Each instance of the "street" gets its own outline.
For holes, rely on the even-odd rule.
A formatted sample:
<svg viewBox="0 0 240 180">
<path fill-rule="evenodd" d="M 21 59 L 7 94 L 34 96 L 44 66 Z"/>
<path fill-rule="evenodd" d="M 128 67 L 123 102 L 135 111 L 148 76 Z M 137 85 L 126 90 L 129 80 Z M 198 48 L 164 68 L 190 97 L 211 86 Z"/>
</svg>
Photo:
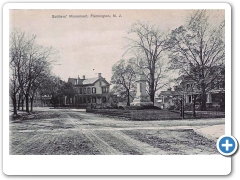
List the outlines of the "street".
<svg viewBox="0 0 240 180">
<path fill-rule="evenodd" d="M 152 155 L 171 154 L 183 155 L 194 154 L 218 154 L 216 147 L 216 142 L 217 138 L 224 134 L 224 125 L 225 119 L 206 119 L 184 120 L 147 121 L 129 121 L 122 119 L 116 119 L 95 114 L 87 113 L 83 110 L 75 109 L 61 109 L 35 108 L 37 112 L 34 119 L 10 120 L 10 155 L 17 155 L 95 155 L 99 154 L 104 155 L 119 155 L 123 154 L 138 155 L 148 154 Z"/>
</svg>

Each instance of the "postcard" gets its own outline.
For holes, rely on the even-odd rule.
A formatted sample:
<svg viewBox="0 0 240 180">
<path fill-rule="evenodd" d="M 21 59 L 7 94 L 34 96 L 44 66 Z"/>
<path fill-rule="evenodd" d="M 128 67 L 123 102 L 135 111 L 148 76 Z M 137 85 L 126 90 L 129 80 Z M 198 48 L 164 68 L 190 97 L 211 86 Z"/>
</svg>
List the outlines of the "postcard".
<svg viewBox="0 0 240 180">
<path fill-rule="evenodd" d="M 231 7 L 227 4 L 219 3 L 92 3 L 9 3 L 4 6 L 3 22 L 4 82 L 4 117 L 10 121 L 3 121 L 3 172 L 8 175 L 228 175 L 231 171 L 231 156 L 237 150 L 237 141 L 231 137 Z"/>
</svg>

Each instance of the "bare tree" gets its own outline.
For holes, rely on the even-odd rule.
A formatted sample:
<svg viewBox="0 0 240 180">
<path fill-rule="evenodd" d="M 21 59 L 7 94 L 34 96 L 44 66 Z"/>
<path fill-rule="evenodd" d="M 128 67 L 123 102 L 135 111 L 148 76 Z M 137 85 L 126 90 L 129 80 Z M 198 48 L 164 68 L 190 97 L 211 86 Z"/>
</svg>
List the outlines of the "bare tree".
<svg viewBox="0 0 240 180">
<path fill-rule="evenodd" d="M 225 23 L 223 22 L 218 25 L 214 27 L 210 27 L 209 20 L 208 11 L 204 10 L 198 10 L 191 14 L 188 19 L 186 25 L 180 27 L 172 31 L 169 38 L 167 45 L 170 51 L 169 57 L 171 61 L 171 69 L 180 69 L 180 74 L 191 78 L 196 84 L 198 88 L 201 92 L 202 110 L 206 110 L 206 93 L 211 90 L 214 86 L 215 82 L 220 80 L 223 81 L 225 76 L 222 76 L 224 72 L 225 66 L 225 52 L 224 31 Z"/>
<path fill-rule="evenodd" d="M 26 103 L 26 112 L 30 113 L 29 112 L 29 100 L 30 92 L 32 87 L 35 83 L 38 78 L 47 70 L 50 65 L 49 60 L 51 53 L 52 49 L 50 48 L 46 48 L 34 44 L 31 48 L 29 53 L 28 56 L 28 62 L 26 68 L 26 79 L 27 79 L 24 90 L 25 97 Z"/>
<path fill-rule="evenodd" d="M 26 79 L 24 79 L 24 69 L 26 65 L 27 61 L 26 60 L 27 52 L 31 44 L 32 39 L 26 40 L 25 33 L 15 29 L 11 34 L 10 39 L 10 48 L 9 52 L 10 62 L 10 85 L 9 90 L 10 88 L 10 93 L 13 103 L 14 110 L 14 114 L 17 114 L 17 96 L 19 93 L 23 88 L 25 83 L 26 83 Z"/>
<path fill-rule="evenodd" d="M 10 82 L 9 87 L 9 91 L 10 95 L 13 105 L 13 114 L 16 115 L 17 115 L 17 95 L 20 89 L 20 85 L 18 84 L 17 75 L 17 71 L 15 67 L 13 67 L 10 63 L 10 73 L 9 84 Z"/>
<path fill-rule="evenodd" d="M 165 34 L 158 29 L 154 26 L 153 26 L 148 23 L 142 23 L 138 21 L 137 23 L 133 24 L 131 28 L 129 33 L 133 37 L 128 37 L 129 43 L 127 47 L 127 51 L 134 55 L 137 62 L 137 66 L 143 71 L 146 76 L 148 80 L 148 92 L 150 96 L 150 100 L 154 103 L 155 92 L 163 87 L 168 83 L 164 82 L 167 69 L 166 66 L 167 63 L 163 53 L 167 49 L 164 45 L 166 40 Z M 141 60 L 141 65 L 138 64 Z"/>
<path fill-rule="evenodd" d="M 111 83 L 115 84 L 115 86 L 121 86 L 116 88 L 119 90 L 121 90 L 121 95 L 123 95 L 125 94 L 127 98 L 127 106 L 130 106 L 130 101 L 131 91 L 134 91 L 135 87 L 136 89 L 135 82 L 135 78 L 136 78 L 134 66 L 133 62 L 130 58 L 130 60 L 121 60 L 115 64 L 112 68 L 112 70 L 113 74 L 111 79 Z"/>
<path fill-rule="evenodd" d="M 42 92 L 46 89 L 50 90 L 49 91 L 45 91 L 44 95 L 49 94 L 47 95 L 51 94 L 50 87 L 54 86 L 53 85 L 51 81 L 52 77 L 51 79 L 50 69 L 49 68 L 45 68 L 44 71 L 41 72 L 33 82 L 30 89 L 29 93 L 30 103 L 30 111 L 33 112 L 33 102 L 35 98 L 36 95 L 40 96 L 44 94 Z"/>
<path fill-rule="evenodd" d="M 14 114 L 18 113 L 15 110 L 17 106 L 16 96 L 20 94 L 19 98 L 24 99 L 26 103 L 26 112 L 30 113 L 29 112 L 29 101 L 30 91 L 34 91 L 37 79 L 45 72 L 49 70 L 51 54 L 53 53 L 52 48 L 45 48 L 36 44 L 35 42 L 36 36 L 34 35 L 30 36 L 25 34 L 25 33 L 15 29 L 11 34 L 10 39 L 10 87 L 11 97 L 13 101 L 14 110 Z M 19 103 L 21 100 L 19 99 Z"/>
</svg>

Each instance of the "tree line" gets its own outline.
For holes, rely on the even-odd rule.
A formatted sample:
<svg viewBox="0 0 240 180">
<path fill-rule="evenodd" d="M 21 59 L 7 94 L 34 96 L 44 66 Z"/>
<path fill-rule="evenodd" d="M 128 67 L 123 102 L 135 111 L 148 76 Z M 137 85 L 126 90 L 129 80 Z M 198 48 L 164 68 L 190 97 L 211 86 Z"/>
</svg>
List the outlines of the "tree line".
<svg viewBox="0 0 240 180">
<path fill-rule="evenodd" d="M 36 43 L 36 35 L 29 35 L 19 30 L 14 29 L 10 35 L 10 48 L 9 55 L 10 59 L 9 66 L 9 84 L 10 96 L 12 101 L 13 107 L 13 112 L 16 116 L 18 110 L 22 107 L 22 111 L 25 103 L 25 111 L 28 113 L 33 110 L 33 102 L 37 93 L 41 93 L 41 92 L 49 94 L 52 91 L 54 91 L 54 87 L 58 81 L 58 78 L 52 75 L 51 70 L 51 63 L 54 59 L 53 56 L 55 53 L 52 47 L 44 47 Z"/>
<path fill-rule="evenodd" d="M 163 31 L 155 25 L 138 21 L 132 25 L 129 31 L 129 36 L 125 39 L 129 42 L 126 48 L 126 54 L 130 55 L 131 57 L 127 59 L 123 59 L 116 63 L 112 68 L 113 75 L 111 81 L 114 85 L 113 90 L 116 94 L 124 94 L 127 100 L 127 105 L 130 105 L 130 98 L 136 89 L 135 82 L 136 75 L 141 71 L 143 72 L 147 79 L 147 91 L 150 97 L 150 99 L 154 104 L 154 99 L 157 91 L 169 84 L 169 73 L 178 72 L 179 77 L 175 80 L 182 80 L 186 77 L 190 78 L 194 83 L 200 94 L 200 98 L 202 110 L 206 110 L 206 94 L 217 86 L 216 82 L 225 81 L 225 29 L 225 22 L 223 21 L 218 24 L 211 24 L 209 18 L 210 20 L 211 15 L 209 10 L 197 10 L 190 14 L 186 19 L 186 23 L 168 33 Z M 184 91 L 183 87 L 178 87 L 178 90 Z"/>
</svg>

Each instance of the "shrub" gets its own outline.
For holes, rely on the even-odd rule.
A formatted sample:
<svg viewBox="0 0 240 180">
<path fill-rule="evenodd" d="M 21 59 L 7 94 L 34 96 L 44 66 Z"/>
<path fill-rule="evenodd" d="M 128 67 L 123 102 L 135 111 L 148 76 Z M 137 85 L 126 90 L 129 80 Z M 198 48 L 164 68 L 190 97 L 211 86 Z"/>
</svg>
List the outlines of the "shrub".
<svg viewBox="0 0 240 180">
<path fill-rule="evenodd" d="M 156 106 L 125 106 L 124 109 L 129 110 L 139 110 L 150 109 L 159 110 L 160 108 Z"/>
<path fill-rule="evenodd" d="M 118 109 L 124 110 L 124 107 L 123 106 L 119 106 Z"/>
<path fill-rule="evenodd" d="M 174 105 L 170 105 L 166 108 L 169 110 L 175 110 L 175 106 Z"/>
<path fill-rule="evenodd" d="M 184 110 L 188 111 L 192 111 L 193 109 L 193 104 L 191 103 L 187 103 L 186 105 L 185 103 Z"/>
</svg>

